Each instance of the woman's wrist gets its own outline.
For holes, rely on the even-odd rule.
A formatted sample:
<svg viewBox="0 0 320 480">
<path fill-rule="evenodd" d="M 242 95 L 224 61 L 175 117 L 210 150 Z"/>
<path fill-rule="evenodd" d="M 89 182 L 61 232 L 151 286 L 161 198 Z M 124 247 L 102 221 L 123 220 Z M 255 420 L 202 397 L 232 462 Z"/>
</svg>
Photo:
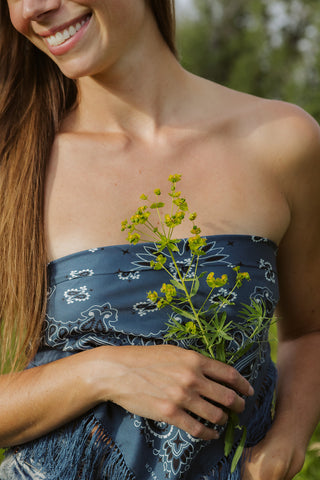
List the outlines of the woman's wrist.
<svg viewBox="0 0 320 480">
<path fill-rule="evenodd" d="M 119 375 L 119 369 L 121 369 L 121 364 L 113 358 L 119 353 L 118 349 L 121 347 L 111 346 L 102 346 L 83 352 L 87 357 L 80 368 L 82 369 L 85 386 L 89 401 L 94 405 L 111 400 L 115 396 L 117 383 L 115 380 Z"/>
<path fill-rule="evenodd" d="M 274 423 L 266 435 L 266 441 L 271 442 L 277 445 L 281 446 L 281 451 L 286 452 L 288 456 L 293 455 L 296 459 L 298 463 L 304 462 L 305 454 L 308 446 L 309 440 L 304 431 L 302 432 L 297 426 L 296 419 L 291 417 L 291 419 L 275 418 Z"/>
</svg>

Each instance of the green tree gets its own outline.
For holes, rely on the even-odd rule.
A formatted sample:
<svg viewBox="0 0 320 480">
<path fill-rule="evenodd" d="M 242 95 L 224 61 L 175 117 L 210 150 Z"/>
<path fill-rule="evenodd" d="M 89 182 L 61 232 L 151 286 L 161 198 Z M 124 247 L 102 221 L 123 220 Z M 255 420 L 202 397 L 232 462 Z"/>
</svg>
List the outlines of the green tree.
<svg viewBox="0 0 320 480">
<path fill-rule="evenodd" d="M 195 15 L 191 18 L 178 19 L 178 44 L 182 63 L 188 70 L 232 88 L 263 97 L 280 99 L 298 104 L 320 121 L 320 3 L 316 0 L 286 0 L 233 0 L 229 2 L 222 0 L 194 0 Z"/>
</svg>

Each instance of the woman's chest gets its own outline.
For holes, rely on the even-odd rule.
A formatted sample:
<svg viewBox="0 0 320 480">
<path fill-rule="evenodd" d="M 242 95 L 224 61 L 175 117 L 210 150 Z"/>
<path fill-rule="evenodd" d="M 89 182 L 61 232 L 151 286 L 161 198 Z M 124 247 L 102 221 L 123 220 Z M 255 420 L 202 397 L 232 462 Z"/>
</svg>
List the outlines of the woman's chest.
<svg viewBox="0 0 320 480">
<path fill-rule="evenodd" d="M 50 258 L 54 258 L 91 247 L 126 243 L 126 235 L 121 230 L 121 221 L 130 218 L 139 206 L 159 201 L 165 204 L 161 211 L 169 214 L 172 208 L 171 185 L 167 178 L 172 174 L 182 174 L 182 179 L 175 187 L 187 201 L 190 212 L 197 212 L 197 223 L 204 235 L 229 233 L 262 235 L 278 242 L 287 225 L 288 212 L 286 203 L 272 173 L 259 159 L 232 148 L 218 145 L 213 150 L 209 145 L 182 147 L 174 149 L 160 148 L 152 150 L 147 148 L 116 148 L 85 144 L 75 149 L 63 148 L 53 153 L 48 170 L 45 203 L 46 228 Z M 191 224 L 186 219 L 176 230 L 176 235 L 182 238 L 190 235 Z M 150 220 L 155 226 L 159 226 L 159 217 L 152 210 Z M 140 200 L 142 193 L 148 197 L 148 201 Z M 155 195 L 154 189 L 160 189 L 161 195 Z"/>
</svg>

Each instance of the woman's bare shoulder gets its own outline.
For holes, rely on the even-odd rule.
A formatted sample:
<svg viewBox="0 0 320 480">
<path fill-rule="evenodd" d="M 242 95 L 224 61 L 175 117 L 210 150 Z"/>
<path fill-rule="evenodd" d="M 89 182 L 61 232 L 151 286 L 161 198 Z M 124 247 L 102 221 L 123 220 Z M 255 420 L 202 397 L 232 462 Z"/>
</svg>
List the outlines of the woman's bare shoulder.
<svg viewBox="0 0 320 480">
<path fill-rule="evenodd" d="M 231 138 L 242 139 L 248 148 L 254 155 L 278 162 L 280 167 L 284 169 L 301 169 L 307 164 L 319 165 L 320 151 L 320 130 L 318 122 L 299 106 L 279 100 L 273 100 L 261 98 L 246 93 L 240 92 L 212 83 L 210 87 L 213 109 L 217 104 L 217 98 L 219 98 L 220 117 L 224 120 L 224 126 L 226 133 Z M 214 109 L 212 115 L 214 116 Z"/>
</svg>

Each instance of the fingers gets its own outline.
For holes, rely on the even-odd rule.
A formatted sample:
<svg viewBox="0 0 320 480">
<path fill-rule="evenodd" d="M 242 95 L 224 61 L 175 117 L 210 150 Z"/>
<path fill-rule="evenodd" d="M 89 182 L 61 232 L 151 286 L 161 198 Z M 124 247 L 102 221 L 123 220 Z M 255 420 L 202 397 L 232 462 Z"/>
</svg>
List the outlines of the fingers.
<svg viewBox="0 0 320 480">
<path fill-rule="evenodd" d="M 187 412 L 189 416 L 183 415 L 184 423 L 190 423 L 191 421 L 188 416 L 193 417 L 192 426 L 193 430 L 188 432 L 195 436 L 202 434 L 209 435 L 211 439 L 219 436 L 208 430 L 208 425 L 204 426 L 202 421 L 206 420 L 212 424 L 225 425 L 228 420 L 228 414 L 226 410 L 232 410 L 238 413 L 242 412 L 245 407 L 245 401 L 233 390 L 223 385 L 216 383 L 202 375 L 201 377 L 195 373 L 191 373 L 188 369 L 182 368 L 181 375 L 181 380 L 170 387 L 166 386 L 166 411 L 163 412 L 166 418 L 170 417 L 170 422 L 177 426 L 177 418 L 173 415 L 183 412 Z M 199 433 L 195 434 L 194 429 Z"/>
<path fill-rule="evenodd" d="M 111 400 L 132 413 L 155 420 L 167 422 L 184 430 L 195 437 L 207 440 L 220 437 L 218 432 L 203 422 L 204 420 L 213 424 L 223 425 L 228 421 L 228 410 L 238 413 L 242 412 L 245 407 L 245 401 L 241 396 L 251 395 L 253 391 L 249 383 L 233 368 L 220 362 L 208 358 L 196 352 L 173 346 L 164 345 L 145 347 L 122 347 L 112 351 L 113 368 L 106 369 L 106 381 L 108 388 L 106 400 Z"/>
<path fill-rule="evenodd" d="M 173 404 L 173 403 L 164 401 L 160 406 L 159 410 L 160 416 L 159 420 L 174 425 L 179 428 L 185 431 L 194 437 L 203 439 L 204 440 L 211 440 L 219 438 L 219 433 L 213 428 L 207 426 L 189 414 L 183 409 Z"/>
<path fill-rule="evenodd" d="M 215 360 L 205 359 L 210 360 L 203 365 L 203 373 L 209 378 L 217 382 L 227 385 L 239 393 L 246 396 L 251 396 L 254 394 L 254 390 L 250 384 L 237 370 L 230 366 Z M 231 402 L 232 404 L 232 397 Z"/>
<path fill-rule="evenodd" d="M 236 413 L 241 413 L 245 408 L 245 400 L 240 396 L 232 389 L 218 383 L 216 383 L 211 380 L 205 379 L 206 385 L 203 389 L 205 388 L 207 393 L 206 396 L 209 400 L 213 400 L 215 403 L 235 412 Z"/>
</svg>

